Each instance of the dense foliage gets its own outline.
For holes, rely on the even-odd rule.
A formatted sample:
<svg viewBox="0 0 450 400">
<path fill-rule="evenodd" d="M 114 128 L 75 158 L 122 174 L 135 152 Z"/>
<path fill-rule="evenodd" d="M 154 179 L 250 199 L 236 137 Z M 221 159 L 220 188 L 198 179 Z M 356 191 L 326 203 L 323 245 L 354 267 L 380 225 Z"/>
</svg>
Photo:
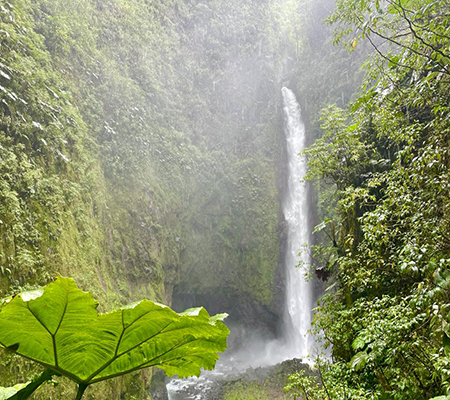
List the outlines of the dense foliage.
<svg viewBox="0 0 450 400">
<path fill-rule="evenodd" d="M 320 211 L 323 221 L 315 230 L 328 234 L 329 246 L 316 246 L 316 257 L 332 274 L 330 285 L 315 315 L 315 329 L 331 353 L 331 358 L 318 359 L 320 380 L 301 375 L 292 378 L 291 387 L 313 399 L 427 399 L 450 394 L 450 339 L 449 311 L 450 303 L 450 187 L 449 183 L 450 149 L 450 57 L 450 7 L 447 1 L 420 0 L 364 1 L 340 0 L 330 21 L 338 25 L 336 40 L 344 42 L 351 51 L 357 51 L 361 40 L 370 41 L 376 55 L 367 61 L 365 87 L 349 111 L 333 106 L 324 109 L 322 116 L 323 137 L 305 152 L 309 160 L 309 179 L 317 179 L 323 206 Z M 322 387 L 314 391 L 307 387 L 316 384 Z"/>
</svg>

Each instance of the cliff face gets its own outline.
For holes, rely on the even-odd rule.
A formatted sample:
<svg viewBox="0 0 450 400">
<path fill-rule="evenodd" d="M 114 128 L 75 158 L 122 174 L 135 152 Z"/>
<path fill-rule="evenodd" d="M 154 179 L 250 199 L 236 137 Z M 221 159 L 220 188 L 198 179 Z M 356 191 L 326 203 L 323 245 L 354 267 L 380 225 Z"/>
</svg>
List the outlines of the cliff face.
<svg viewBox="0 0 450 400">
<path fill-rule="evenodd" d="M 228 311 L 232 322 L 275 332 L 282 305 L 282 283 L 279 240 L 282 230 L 279 202 L 282 185 L 279 180 L 283 154 L 280 96 L 281 54 L 288 45 L 279 41 L 283 30 L 276 1 L 194 2 L 177 0 L 152 3 L 142 0 L 73 0 L 14 0 L 0 8 L 0 255 L 0 295 L 44 284 L 58 274 L 72 276 L 83 289 L 93 292 L 104 310 L 144 297 L 181 306 L 204 304 L 212 311 Z M 146 398 L 152 375 L 145 373 L 93 388 L 90 396 L 95 399 Z M 1 383 L 5 385 L 26 379 L 34 370 L 2 353 Z M 71 394 L 66 385 L 42 391 L 41 398 Z"/>
</svg>

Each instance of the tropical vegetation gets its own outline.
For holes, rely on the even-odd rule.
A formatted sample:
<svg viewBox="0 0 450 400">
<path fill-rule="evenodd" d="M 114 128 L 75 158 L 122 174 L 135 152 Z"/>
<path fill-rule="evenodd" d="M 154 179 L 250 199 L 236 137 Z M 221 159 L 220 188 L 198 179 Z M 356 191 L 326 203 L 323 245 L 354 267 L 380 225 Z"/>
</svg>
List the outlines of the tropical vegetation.
<svg viewBox="0 0 450 400">
<path fill-rule="evenodd" d="M 202 303 L 231 310 L 229 322 L 273 337 L 279 333 L 283 311 L 283 252 L 286 236 L 280 204 L 287 187 L 280 87 L 287 85 L 298 94 L 311 145 L 302 155 L 308 159 L 312 201 L 317 205 L 313 269 L 329 281 L 315 312 L 313 329 L 326 350 L 317 356 L 315 371 L 301 370 L 287 381 L 287 395 L 311 400 L 376 399 L 450 399 L 450 177 L 450 6 L 448 0 L 166 0 L 1 0 L 0 5 L 0 295 L 5 298 L 0 315 L 0 383 L 0 397 L 47 399 L 82 396 L 96 400 L 151 399 L 153 387 L 165 384 L 151 365 L 182 376 L 196 374 L 201 366 L 213 368 L 218 352 L 224 350 L 225 327 L 201 308 L 183 315 L 158 304 Z M 135 320 L 144 309 L 156 318 L 140 320 L 154 336 L 154 346 L 135 347 L 130 343 L 145 333 L 132 330 L 120 318 Z M 158 339 L 162 334 L 185 349 L 169 362 Z M 235 385 L 230 396 L 258 396 L 257 384 Z M 80 308 L 76 318 L 57 307 L 65 304 Z M 187 324 L 180 331 L 162 330 L 164 321 L 172 327 Z M 89 364 L 79 363 L 89 346 Z M 328 27 L 317 22 L 328 17 Z M 78 290 L 74 282 L 93 296 Z M 99 315 L 93 298 L 99 299 Z"/>
<path fill-rule="evenodd" d="M 328 349 L 328 356 L 318 357 L 318 379 L 303 374 L 291 377 L 290 389 L 310 399 L 450 399 L 450 339 L 449 313 L 450 301 L 450 217 L 449 167 L 450 145 L 449 91 L 450 77 L 450 9 L 447 1 L 420 0 L 364 1 L 340 0 L 328 21 L 336 26 L 336 41 L 344 44 L 350 51 L 357 52 L 361 41 L 369 41 L 375 54 L 366 61 L 364 88 L 348 109 L 331 106 L 323 110 L 321 120 L 324 135 L 304 152 L 309 161 L 308 179 L 315 180 L 322 199 L 320 211 L 323 222 L 316 227 L 328 244 L 315 247 L 316 260 L 331 274 L 330 283 L 316 310 L 314 329 Z"/>
</svg>

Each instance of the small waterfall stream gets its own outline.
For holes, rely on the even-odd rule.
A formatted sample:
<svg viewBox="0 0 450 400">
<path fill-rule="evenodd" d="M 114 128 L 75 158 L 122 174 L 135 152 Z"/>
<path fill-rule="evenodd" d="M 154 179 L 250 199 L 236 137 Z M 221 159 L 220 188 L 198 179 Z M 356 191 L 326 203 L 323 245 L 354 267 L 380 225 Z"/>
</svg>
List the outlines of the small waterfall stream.
<svg viewBox="0 0 450 400">
<path fill-rule="evenodd" d="M 311 312 L 313 304 L 313 297 L 312 282 L 305 279 L 306 269 L 311 261 L 307 248 L 310 243 L 310 231 L 308 225 L 308 210 L 307 189 L 303 179 L 306 173 L 306 161 L 298 156 L 304 148 L 306 139 L 305 134 L 305 127 L 301 117 L 301 110 L 295 95 L 290 89 L 283 86 L 282 90 L 285 119 L 285 132 L 287 144 L 288 160 L 288 189 L 283 204 L 283 210 L 288 230 L 287 235 L 286 274 L 287 278 L 286 287 L 286 335 L 287 345 L 291 352 L 292 357 L 305 358 L 309 353 L 311 341 L 307 332 L 311 325 Z M 302 267 L 296 267 L 300 263 Z"/>
<path fill-rule="evenodd" d="M 308 224 L 308 210 L 307 189 L 303 179 L 306 173 L 306 163 L 299 155 L 305 145 L 305 127 L 302 121 L 300 108 L 294 93 L 289 89 L 283 86 L 282 91 L 288 161 L 288 182 L 284 200 L 282 206 L 287 228 L 287 253 L 285 257 L 286 279 L 286 308 L 284 318 L 285 331 L 283 337 L 269 342 L 243 343 L 241 351 L 235 354 L 225 353 L 224 357 L 220 359 L 214 371 L 205 371 L 200 378 L 178 379 L 172 379 L 167 385 L 169 400 L 201 400 L 210 398 L 215 382 L 236 376 L 245 371 L 249 366 L 254 367 L 274 365 L 288 359 L 300 358 L 306 361 L 315 342 L 307 333 L 310 328 L 313 302 L 313 285 L 311 281 L 305 279 L 305 271 L 311 261 L 308 250 L 303 246 L 309 247 L 310 241 L 310 232 Z M 300 263 L 302 267 L 296 267 Z"/>
</svg>

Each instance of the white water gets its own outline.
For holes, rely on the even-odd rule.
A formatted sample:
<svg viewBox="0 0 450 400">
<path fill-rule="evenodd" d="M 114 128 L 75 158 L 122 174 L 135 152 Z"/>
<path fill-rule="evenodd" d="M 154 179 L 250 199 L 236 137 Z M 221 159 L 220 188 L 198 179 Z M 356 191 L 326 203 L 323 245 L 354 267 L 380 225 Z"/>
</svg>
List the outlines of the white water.
<svg viewBox="0 0 450 400">
<path fill-rule="evenodd" d="M 286 285 L 286 334 L 287 346 L 290 350 L 291 357 L 306 358 L 311 350 L 312 340 L 308 332 L 311 326 L 313 298 L 312 282 L 305 279 L 305 275 L 311 262 L 308 250 L 310 242 L 310 235 L 308 223 L 308 205 L 306 185 L 303 181 L 306 173 L 306 161 L 298 155 L 305 148 L 305 127 L 301 117 L 301 110 L 294 93 L 289 89 L 283 86 L 282 90 L 285 119 L 285 129 L 288 157 L 288 189 L 283 204 L 283 210 L 287 226 L 287 238 L 286 271 L 287 280 Z M 300 262 L 301 267 L 297 267 Z"/>
<path fill-rule="evenodd" d="M 256 335 L 243 344 L 241 350 L 236 353 L 225 355 L 218 363 L 214 371 L 203 371 L 201 378 L 179 379 L 173 379 L 167 385 L 169 400 L 201 400 L 207 397 L 217 381 L 239 375 L 250 367 L 256 368 L 273 365 L 288 359 L 301 358 L 304 362 L 308 362 L 308 355 L 312 352 L 313 340 L 308 333 L 311 325 L 313 298 L 312 282 L 305 279 L 305 272 L 311 262 L 308 251 L 302 251 L 309 246 L 308 206 L 306 185 L 303 181 L 306 171 L 306 163 L 298 154 L 305 147 L 305 128 L 301 118 L 301 110 L 294 94 L 290 89 L 283 87 L 282 90 L 285 120 L 285 131 L 288 155 L 288 189 L 282 205 L 287 227 L 287 253 L 285 259 L 286 275 L 287 279 L 286 288 L 285 337 L 277 340 L 269 341 L 259 340 Z M 302 267 L 296 267 L 300 262 Z"/>
</svg>

